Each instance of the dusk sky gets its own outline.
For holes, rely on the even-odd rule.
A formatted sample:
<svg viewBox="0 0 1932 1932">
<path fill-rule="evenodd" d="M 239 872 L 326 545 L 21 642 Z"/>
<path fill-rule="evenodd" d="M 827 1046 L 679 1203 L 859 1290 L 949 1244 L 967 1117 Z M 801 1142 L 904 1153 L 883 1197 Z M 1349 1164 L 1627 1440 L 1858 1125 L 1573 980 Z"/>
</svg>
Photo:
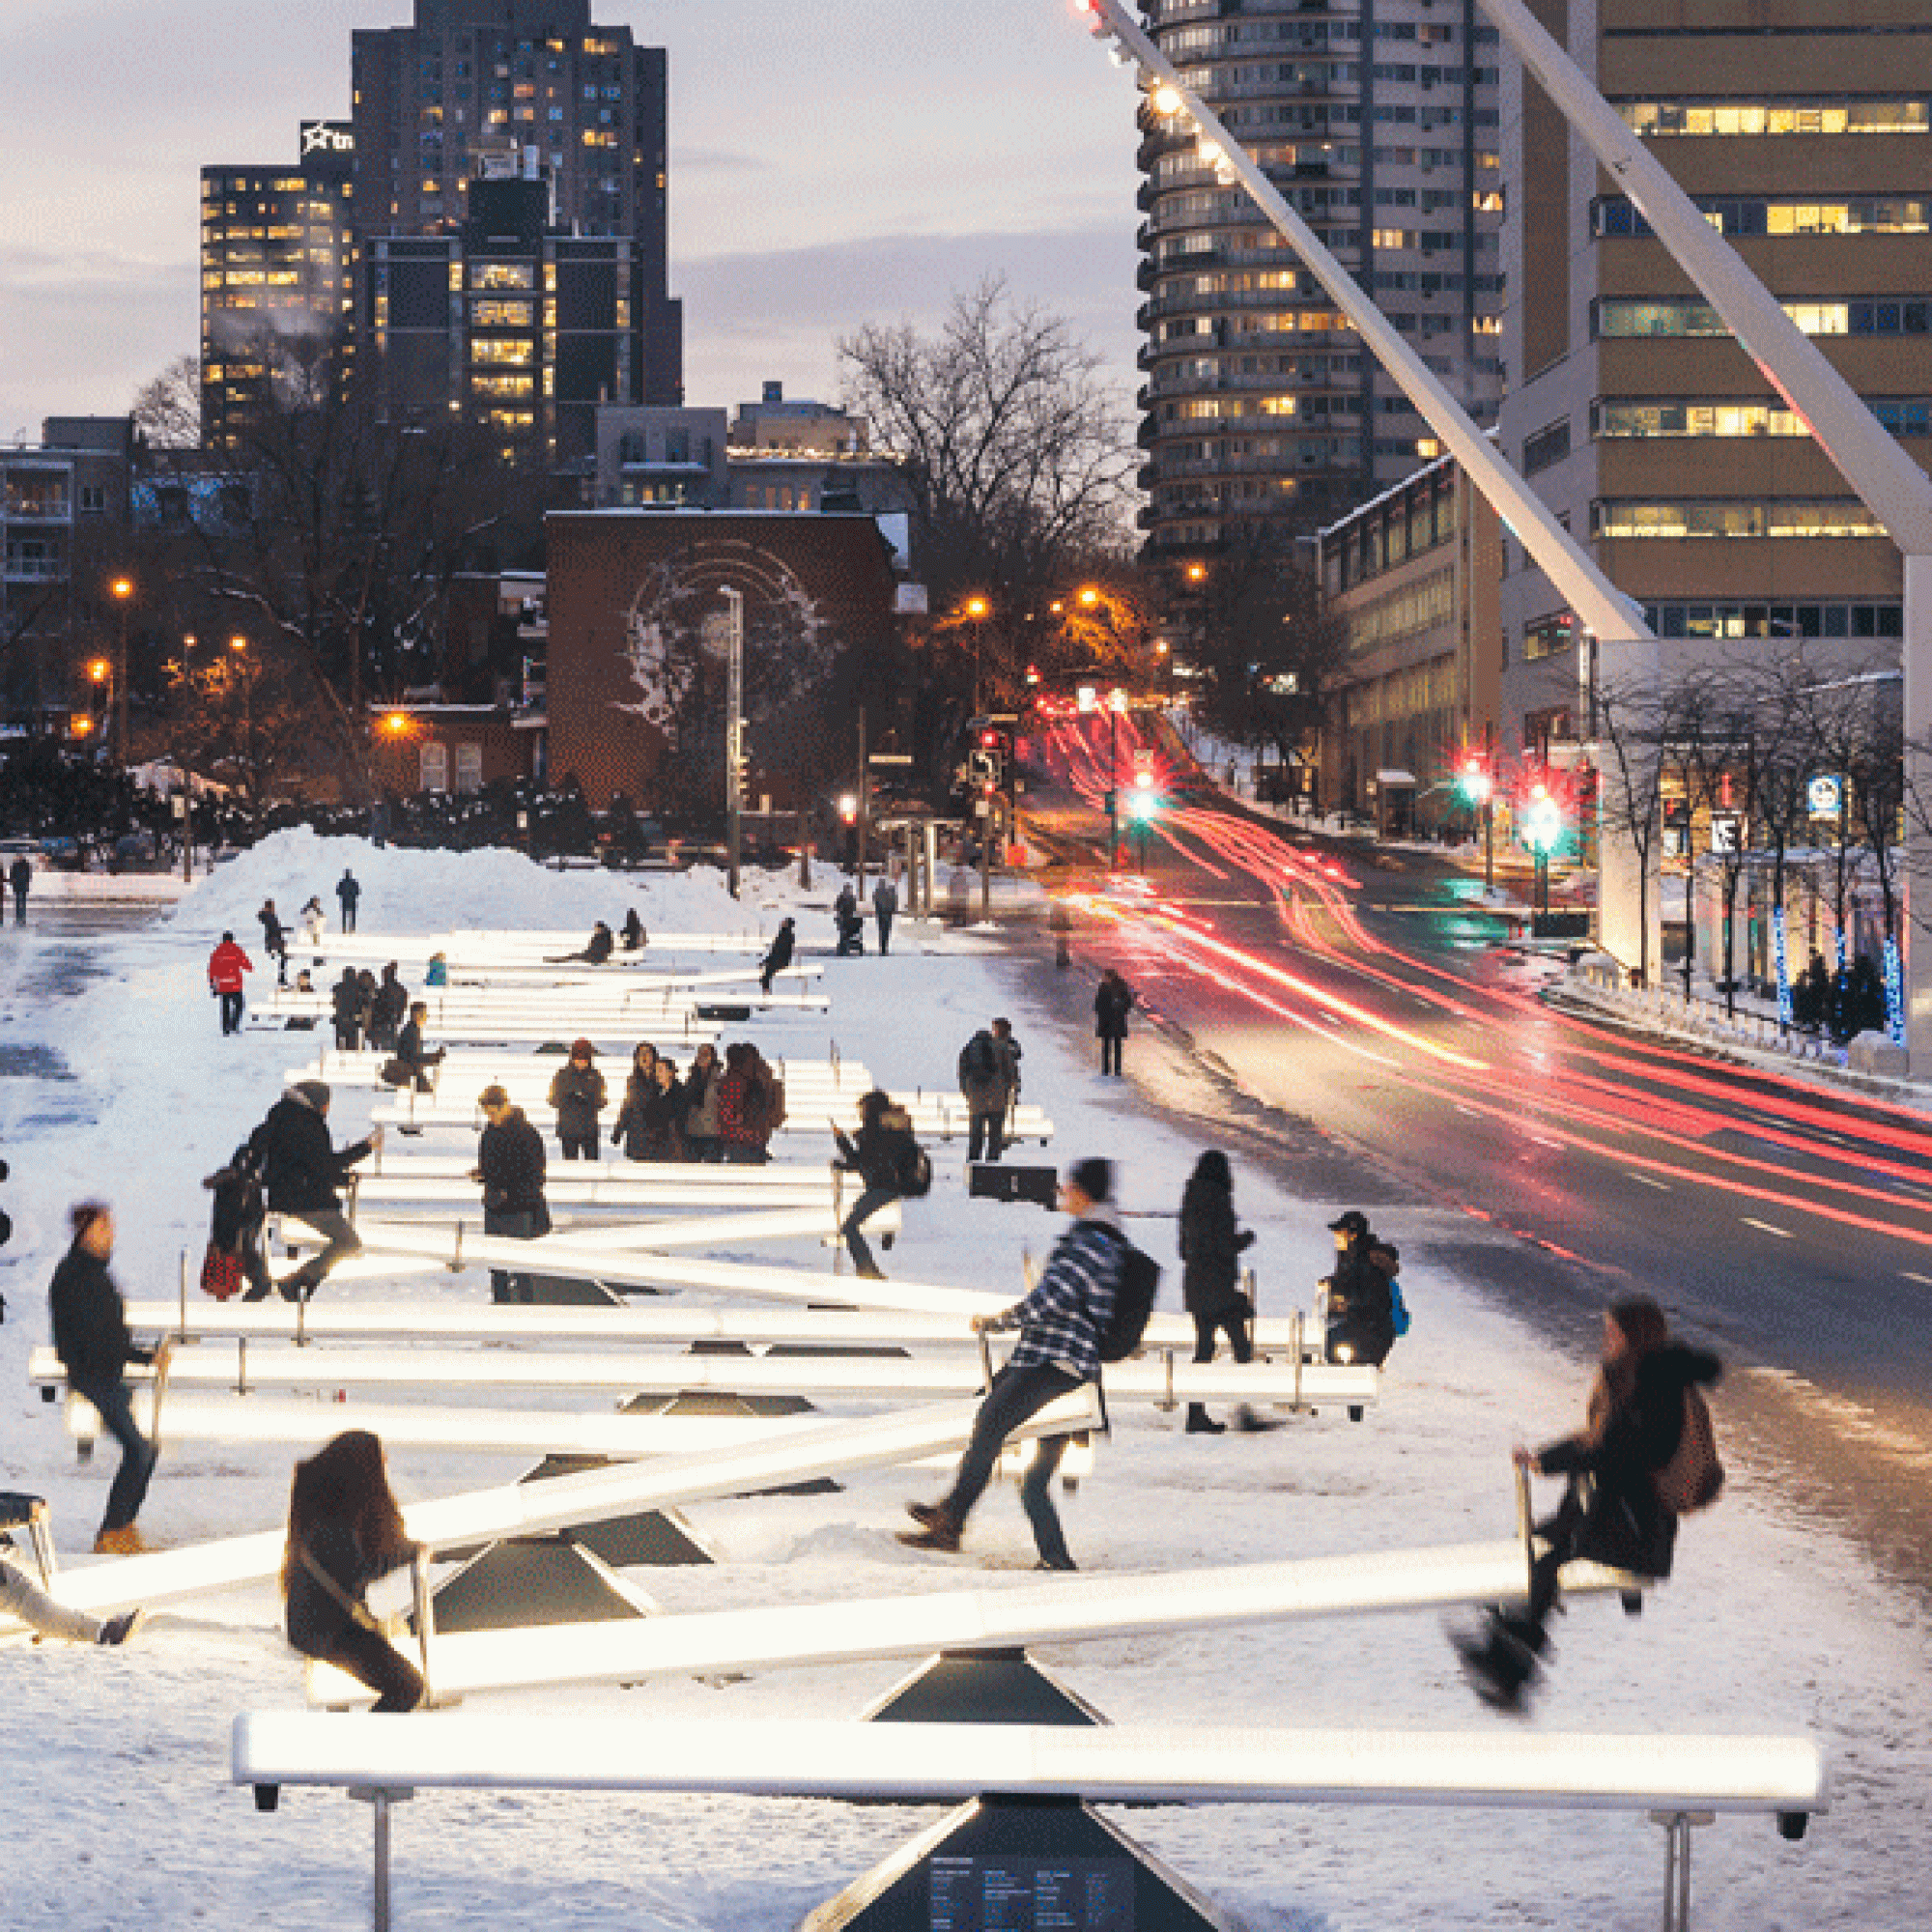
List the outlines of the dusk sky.
<svg viewBox="0 0 1932 1932">
<path fill-rule="evenodd" d="M 1004 273 L 1016 294 L 1067 316 L 1129 386 L 1134 379 L 1134 89 L 1060 0 L 600 0 L 592 15 L 670 51 L 671 293 L 685 299 L 687 399 L 734 406 L 778 377 L 791 395 L 836 396 L 835 337 L 871 321 L 935 321 L 956 289 Z M 295 160 L 299 120 L 348 117 L 351 29 L 407 24 L 407 0 L 3 0 L 0 59 L 0 440 L 38 439 L 44 414 L 122 412 L 143 382 L 196 345 L 199 168 Z"/>
</svg>

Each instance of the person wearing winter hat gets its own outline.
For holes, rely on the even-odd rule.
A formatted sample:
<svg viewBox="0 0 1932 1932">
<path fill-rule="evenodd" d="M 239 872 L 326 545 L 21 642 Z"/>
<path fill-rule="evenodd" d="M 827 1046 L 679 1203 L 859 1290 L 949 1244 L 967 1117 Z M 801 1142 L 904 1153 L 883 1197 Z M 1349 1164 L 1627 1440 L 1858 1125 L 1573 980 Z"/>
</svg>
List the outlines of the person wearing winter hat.
<svg viewBox="0 0 1932 1932">
<path fill-rule="evenodd" d="M 600 1113 L 607 1102 L 608 1092 L 604 1074 L 594 1065 L 594 1045 L 585 1037 L 573 1041 L 567 1064 L 554 1074 L 548 1091 L 549 1104 L 556 1110 L 556 1128 L 564 1159 L 600 1158 Z"/>
<path fill-rule="evenodd" d="M 967 1517 L 985 1489 L 1007 1436 L 1055 1398 L 1100 1375 L 1099 1340 L 1108 1327 L 1122 1268 L 1124 1246 L 1113 1199 L 1114 1176 L 1110 1161 L 1088 1157 L 1070 1167 L 1061 1188 L 1062 1205 L 1072 1217 L 1034 1290 L 1022 1300 L 998 1315 L 973 1317 L 975 1333 L 1019 1328 L 1019 1340 L 988 1389 L 949 1494 L 939 1504 L 909 1503 L 908 1511 L 920 1527 L 898 1538 L 911 1547 L 956 1554 Z M 1070 1436 L 1041 1437 L 1021 1484 L 1021 1500 L 1033 1529 L 1041 1570 L 1070 1571 L 1075 1568 L 1052 1501 L 1051 1485 Z"/>
<path fill-rule="evenodd" d="M 280 1281 L 280 1295 L 291 1301 L 309 1299 L 336 1264 L 362 1246 L 354 1227 L 342 1211 L 338 1189 L 350 1169 L 383 1145 L 384 1131 L 379 1125 L 367 1138 L 337 1151 L 326 1122 L 331 1096 L 328 1085 L 321 1080 L 305 1080 L 292 1085 L 250 1137 L 248 1147 L 263 1175 L 268 1209 L 289 1214 L 312 1227 L 325 1239 L 322 1251 Z"/>
<path fill-rule="evenodd" d="M 485 1235 L 528 1240 L 549 1234 L 552 1224 L 545 1198 L 546 1152 L 541 1135 L 501 1085 L 492 1083 L 483 1089 L 477 1099 L 487 1122 L 479 1138 L 477 1164 L 469 1177 L 482 1184 Z M 533 1301 L 533 1284 L 526 1272 L 492 1269 L 492 1301 L 498 1304 Z"/>
</svg>

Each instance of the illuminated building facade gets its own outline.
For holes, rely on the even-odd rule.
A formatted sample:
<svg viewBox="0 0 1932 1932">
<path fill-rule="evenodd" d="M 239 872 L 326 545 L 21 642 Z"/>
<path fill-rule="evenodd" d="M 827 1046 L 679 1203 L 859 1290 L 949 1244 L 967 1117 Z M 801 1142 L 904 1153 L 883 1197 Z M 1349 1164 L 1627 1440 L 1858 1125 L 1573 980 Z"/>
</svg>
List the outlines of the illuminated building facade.
<svg viewBox="0 0 1932 1932">
<path fill-rule="evenodd" d="M 1516 184 L 1507 223 L 1509 397 L 1501 415 L 1502 447 L 1660 635 L 1666 682 L 1719 660 L 1747 663 L 1803 647 L 1813 662 L 1861 668 L 1896 660 L 1902 619 L 1900 556 L 1863 505 L 1536 86 L 1511 74 L 1504 108 L 1506 174 Z M 1918 463 L 1932 463 L 1932 309 L 1926 273 L 1932 209 L 1932 18 L 1888 0 L 1718 0 L 1688 13 L 1666 0 L 1604 0 L 1595 11 L 1543 14 L 1602 92 Z M 1592 689 L 1602 690 L 1594 643 L 1515 540 L 1506 541 L 1503 589 L 1505 744 L 1535 753 L 1547 741 L 1589 736 Z"/>
<path fill-rule="evenodd" d="M 356 248 L 352 217 L 354 134 L 346 123 L 303 122 L 298 164 L 279 166 L 213 166 L 201 170 L 201 366 L 203 443 L 213 450 L 234 450 L 240 445 L 267 361 L 287 357 L 305 361 L 345 344 L 353 318 Z"/>
</svg>

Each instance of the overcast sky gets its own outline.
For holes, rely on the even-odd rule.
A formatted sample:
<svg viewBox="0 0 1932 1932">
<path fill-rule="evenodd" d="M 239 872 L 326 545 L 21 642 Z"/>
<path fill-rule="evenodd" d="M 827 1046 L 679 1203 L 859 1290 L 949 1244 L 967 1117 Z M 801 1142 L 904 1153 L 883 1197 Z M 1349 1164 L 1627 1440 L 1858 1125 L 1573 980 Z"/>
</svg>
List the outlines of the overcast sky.
<svg viewBox="0 0 1932 1932">
<path fill-rule="evenodd" d="M 687 395 L 695 404 L 734 405 L 778 377 L 791 395 L 836 395 L 835 337 L 871 320 L 931 322 L 956 290 L 997 272 L 1020 294 L 1064 314 L 1131 384 L 1134 339 L 1134 88 L 1071 15 L 1071 0 L 600 0 L 593 16 L 670 50 L 671 292 L 685 298 Z M 412 0 L 0 0 L 0 440 L 36 439 L 44 414 L 121 412 L 143 381 L 196 345 L 199 168 L 294 160 L 300 119 L 348 117 L 351 29 L 407 24 Z"/>
</svg>

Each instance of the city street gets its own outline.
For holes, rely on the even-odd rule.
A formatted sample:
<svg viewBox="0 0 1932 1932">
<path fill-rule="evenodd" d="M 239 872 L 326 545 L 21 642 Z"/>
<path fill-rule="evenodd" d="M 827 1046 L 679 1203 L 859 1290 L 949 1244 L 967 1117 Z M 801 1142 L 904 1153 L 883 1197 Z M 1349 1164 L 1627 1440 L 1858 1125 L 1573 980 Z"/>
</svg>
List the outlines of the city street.
<svg viewBox="0 0 1932 1932">
<path fill-rule="evenodd" d="M 1618 1293 L 1652 1292 L 1720 1349 L 1737 1370 L 1727 1396 L 1770 1452 L 1786 1457 L 1819 1507 L 1857 1519 L 1887 1567 L 1930 1589 L 1922 1472 L 1932 1464 L 1932 1123 L 1917 1111 L 1628 1031 L 1560 998 L 1561 961 L 1509 945 L 1509 922 L 1481 906 L 1479 880 L 1432 856 L 1312 838 L 1218 805 L 1167 803 L 1152 817 L 1147 867 L 1112 879 L 1087 874 L 1084 953 L 1122 968 L 1149 1009 L 1240 1094 L 1279 1111 L 1288 1131 L 1262 1133 L 1255 1147 L 1318 1193 L 1354 1192 L 1404 1241 L 1411 1301 L 1425 1301 L 1431 1262 L 1471 1273 L 1560 1345 L 1588 1349 L 1594 1310 Z M 1040 740 L 1053 782 L 1035 802 L 1102 834 L 1109 730 L 1060 720 Z M 1151 759 L 1125 718 L 1118 741 L 1122 778 Z"/>
</svg>

